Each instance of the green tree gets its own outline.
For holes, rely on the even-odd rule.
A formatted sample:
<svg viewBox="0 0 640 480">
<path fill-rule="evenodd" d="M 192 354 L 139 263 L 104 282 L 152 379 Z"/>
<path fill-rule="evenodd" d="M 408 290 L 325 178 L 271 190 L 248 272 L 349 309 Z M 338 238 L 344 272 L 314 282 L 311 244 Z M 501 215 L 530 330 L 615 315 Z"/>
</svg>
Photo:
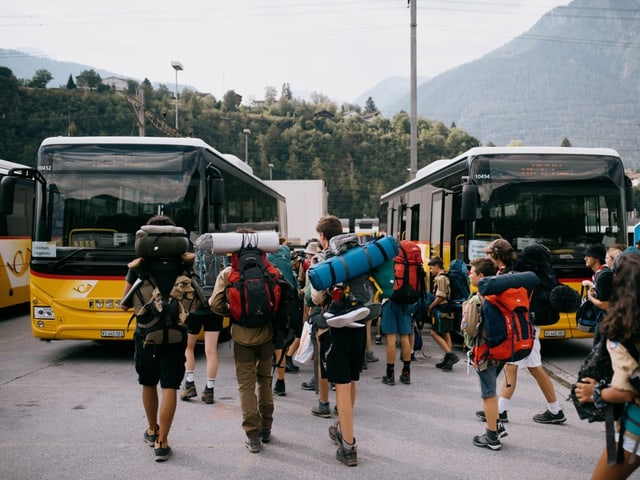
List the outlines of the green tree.
<svg viewBox="0 0 640 480">
<path fill-rule="evenodd" d="M 72 74 L 70 74 L 67 82 L 66 87 L 69 90 L 76 89 L 77 87 L 77 86 L 73 78 Z"/>
<path fill-rule="evenodd" d="M 46 88 L 46 86 L 53 78 L 52 74 L 48 70 L 44 69 L 38 69 L 33 76 L 31 80 L 27 85 L 33 88 Z"/>
<path fill-rule="evenodd" d="M 372 114 L 378 112 L 378 110 L 376 105 L 372 98 L 373 97 L 368 97 L 368 98 L 365 103 L 364 112 L 366 114 Z"/>
<path fill-rule="evenodd" d="M 76 78 L 77 84 L 82 87 L 89 88 L 90 92 L 91 91 L 99 86 L 102 82 L 101 76 L 93 69 L 82 71 Z"/>
<path fill-rule="evenodd" d="M 277 91 L 275 87 L 271 86 L 267 86 L 266 88 L 265 86 L 265 104 L 269 106 L 277 102 L 276 101 Z"/>
<path fill-rule="evenodd" d="M 562 141 L 561 143 L 561 147 L 570 147 L 572 146 L 569 140 L 565 137 Z"/>
<path fill-rule="evenodd" d="M 233 90 L 228 90 L 223 97 L 223 106 L 224 110 L 230 112 L 236 112 L 240 103 L 240 96 Z"/>
<path fill-rule="evenodd" d="M 291 100 L 292 98 L 292 93 L 289 82 L 285 82 L 282 86 L 281 93 L 281 98 L 283 98 L 287 100 Z"/>
</svg>

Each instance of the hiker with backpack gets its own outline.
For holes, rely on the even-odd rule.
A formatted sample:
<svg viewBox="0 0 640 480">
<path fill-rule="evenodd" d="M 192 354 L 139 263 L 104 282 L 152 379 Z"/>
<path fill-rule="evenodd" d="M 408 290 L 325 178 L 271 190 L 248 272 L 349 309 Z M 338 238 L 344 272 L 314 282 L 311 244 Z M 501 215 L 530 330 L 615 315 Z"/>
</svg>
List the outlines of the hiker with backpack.
<svg viewBox="0 0 640 480">
<path fill-rule="evenodd" d="M 211 310 L 217 314 L 230 317 L 237 379 L 243 420 L 242 427 L 247 437 L 245 444 L 251 453 L 259 453 L 262 449 L 262 444 L 270 443 L 274 406 L 272 390 L 272 363 L 274 355 L 274 319 L 279 307 L 280 289 L 278 283 L 279 271 L 266 258 L 266 254 L 251 244 L 253 229 L 240 228 L 236 232 L 243 235 L 242 247 L 231 255 L 231 265 L 223 269 L 217 277 L 209 303 Z"/>
<path fill-rule="evenodd" d="M 435 366 L 444 371 L 452 371 L 452 366 L 459 361 L 459 357 L 453 350 L 451 335 L 455 314 L 447 308 L 441 308 L 450 301 L 450 296 L 451 288 L 449 278 L 445 273 L 443 261 L 439 256 L 433 256 L 428 263 L 432 277 L 433 287 L 433 292 L 435 299 L 427 308 L 428 316 L 433 319 L 432 323 L 431 336 L 443 351 L 445 355 Z"/>
<path fill-rule="evenodd" d="M 587 290 L 587 299 L 596 307 L 597 311 L 594 335 L 594 346 L 599 341 L 600 335 L 599 323 L 606 313 L 606 311 L 609 307 L 609 300 L 612 291 L 613 277 L 613 272 L 607 265 L 605 260 L 606 252 L 604 245 L 600 244 L 594 244 L 587 247 L 583 254 L 585 259 L 585 265 L 593 271 L 592 279 L 583 281 L 583 285 Z"/>
<path fill-rule="evenodd" d="M 547 406 L 545 411 L 533 416 L 533 422 L 544 424 L 561 424 L 566 422 L 566 418 L 557 399 L 557 395 L 551 379 L 542 365 L 541 354 L 541 344 L 535 329 L 533 348 L 531 352 L 525 359 L 513 362 L 507 362 L 504 368 L 504 376 L 498 401 L 500 422 L 508 423 L 508 409 L 517 384 L 518 368 L 527 368 L 536 381 L 545 398 Z M 483 250 L 497 266 L 499 275 L 515 271 L 533 271 L 538 278 L 543 277 L 538 287 L 531 292 L 531 305 L 532 319 L 535 327 L 537 320 L 541 324 L 546 324 L 542 314 L 552 315 L 551 307 L 542 302 L 540 306 L 535 302 L 542 296 L 536 292 L 540 286 L 550 283 L 556 285 L 557 281 L 551 268 L 548 250 L 544 246 L 537 244 L 530 245 L 524 249 L 522 258 L 516 263 L 516 259 L 512 246 L 506 239 L 496 239 Z M 483 410 L 478 410 L 475 415 L 485 422 L 485 416 Z"/>
<path fill-rule="evenodd" d="M 205 299 L 197 294 L 189 271 L 195 255 L 187 252 L 188 240 L 184 229 L 177 227 L 171 218 L 159 215 L 150 218 L 147 223 L 136 235 L 136 252 L 139 256 L 129 264 L 121 307 L 125 310 L 135 306 L 136 327 L 134 338 L 135 353 L 134 358 L 138 380 L 142 387 L 142 400 L 148 424 L 143 437 L 146 444 L 153 447 L 156 461 L 166 461 L 172 453 L 168 443 L 168 436 L 175 413 L 178 390 L 185 371 L 185 350 L 187 334 L 184 323 L 188 315 L 196 310 Z M 162 396 L 160 401 L 157 387 L 159 382 Z"/>
<path fill-rule="evenodd" d="M 623 413 L 616 422 L 617 438 L 617 457 L 615 463 L 608 463 L 607 448 L 604 448 L 600 457 L 594 468 L 591 478 L 595 480 L 622 480 L 627 478 L 640 467 L 640 457 L 636 453 L 639 445 L 640 425 L 640 369 L 636 352 L 640 350 L 640 256 L 624 254 L 618 258 L 609 308 L 605 317 L 600 324 L 601 336 L 606 339 L 606 349 L 610 357 L 614 373 L 609 384 L 605 381 L 597 382 L 592 378 L 580 378 L 576 384 L 575 393 L 581 403 L 594 403 L 597 408 L 604 408 L 609 404 L 624 404 Z M 635 345 L 636 355 L 632 353 Z"/>
</svg>

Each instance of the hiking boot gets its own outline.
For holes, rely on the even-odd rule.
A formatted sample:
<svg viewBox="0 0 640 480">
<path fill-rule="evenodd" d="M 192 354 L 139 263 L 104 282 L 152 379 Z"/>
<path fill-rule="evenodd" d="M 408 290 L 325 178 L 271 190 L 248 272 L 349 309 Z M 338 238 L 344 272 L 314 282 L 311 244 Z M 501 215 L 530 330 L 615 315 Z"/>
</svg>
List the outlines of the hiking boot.
<svg viewBox="0 0 640 480">
<path fill-rule="evenodd" d="M 261 445 L 261 441 L 259 436 L 254 436 L 256 437 L 248 437 L 247 441 L 245 443 L 246 447 L 248 448 L 251 453 L 256 453 L 260 452 L 262 447 Z"/>
<path fill-rule="evenodd" d="M 154 445 L 154 453 L 156 462 L 162 462 L 167 460 L 171 454 L 171 449 L 165 441 L 164 447 L 162 446 L 162 442 L 158 442 L 156 441 Z"/>
<path fill-rule="evenodd" d="M 339 421 L 336 421 L 334 424 L 329 427 L 328 431 L 330 439 L 335 442 L 338 446 L 342 446 L 342 442 L 343 438 L 341 433 L 340 430 Z"/>
<path fill-rule="evenodd" d="M 458 356 L 453 352 L 448 352 L 445 356 L 445 364 L 440 368 L 444 371 L 451 371 L 454 364 L 458 362 L 460 360 Z"/>
<path fill-rule="evenodd" d="M 315 416 L 321 417 L 324 418 L 329 418 L 332 416 L 330 406 L 328 402 L 327 403 L 319 402 L 319 404 L 315 407 L 311 409 L 311 413 Z"/>
<path fill-rule="evenodd" d="M 144 441 L 147 445 L 152 447 L 154 446 L 157 439 L 158 429 L 159 431 L 159 426 L 156 425 L 153 435 L 148 433 L 148 429 L 145 430 L 144 435 Z"/>
<path fill-rule="evenodd" d="M 483 435 L 474 436 L 473 440 L 473 444 L 476 446 L 493 450 L 501 450 L 501 445 L 500 438 L 498 432 L 494 432 L 487 430 Z"/>
<path fill-rule="evenodd" d="M 386 375 L 382 377 L 382 383 L 392 386 L 395 385 L 395 380 L 393 375 L 389 376 Z"/>
<path fill-rule="evenodd" d="M 508 423 L 508 417 L 506 409 L 504 412 L 499 413 L 498 421 L 502 423 Z M 486 418 L 484 410 L 479 410 L 475 412 L 476 416 L 482 421 L 486 421 Z"/>
<path fill-rule="evenodd" d="M 334 300 L 329 306 L 328 310 L 323 314 L 328 325 L 335 328 L 349 327 L 354 328 L 363 327 L 366 325 L 357 321 L 362 320 L 368 316 L 370 312 L 369 308 L 365 306 L 360 302 L 351 296 L 347 298 L 342 297 L 338 300 Z"/>
<path fill-rule="evenodd" d="M 286 358 L 285 371 L 287 373 L 296 373 L 299 371 L 299 367 L 293 364 L 292 358 L 288 357 L 290 358 Z"/>
<path fill-rule="evenodd" d="M 411 383 L 410 380 L 410 372 L 408 371 L 403 371 L 399 378 L 400 382 L 407 385 Z"/>
<path fill-rule="evenodd" d="M 346 448 L 341 444 L 337 450 L 336 455 L 337 461 L 347 466 L 357 466 L 357 448 L 354 441 L 354 445 Z"/>
<path fill-rule="evenodd" d="M 197 396 L 197 392 L 196 390 L 195 383 L 193 382 L 185 381 L 184 389 L 182 391 L 180 395 L 181 400 L 189 400 L 189 399 Z"/>
<path fill-rule="evenodd" d="M 207 404 L 213 404 L 214 402 L 214 389 L 212 388 L 205 387 L 205 389 L 201 397 L 202 401 L 206 403 Z"/>
<path fill-rule="evenodd" d="M 315 391 L 316 388 L 314 379 L 312 378 L 310 381 L 301 383 L 301 388 L 304 390 L 311 390 Z"/>
<path fill-rule="evenodd" d="M 437 363 L 435 365 L 436 368 L 442 369 L 442 367 L 446 364 L 447 360 L 446 356 L 445 356 Z"/>
<path fill-rule="evenodd" d="M 365 358 L 367 363 L 371 363 L 378 362 L 379 360 L 379 358 L 375 355 L 373 351 L 368 351 L 367 353 L 366 351 Z"/>
<path fill-rule="evenodd" d="M 283 380 L 278 379 L 275 384 L 273 392 L 275 394 L 279 396 L 286 396 L 285 381 Z"/>
<path fill-rule="evenodd" d="M 271 434 L 271 429 L 267 428 L 262 428 L 260 432 L 260 436 L 259 436 L 262 443 L 268 443 L 270 442 Z"/>
<path fill-rule="evenodd" d="M 537 423 L 546 424 L 561 424 L 566 422 L 566 418 L 562 410 L 561 410 L 556 414 L 551 413 L 548 409 L 546 411 L 540 414 L 533 415 L 533 421 Z"/>
</svg>

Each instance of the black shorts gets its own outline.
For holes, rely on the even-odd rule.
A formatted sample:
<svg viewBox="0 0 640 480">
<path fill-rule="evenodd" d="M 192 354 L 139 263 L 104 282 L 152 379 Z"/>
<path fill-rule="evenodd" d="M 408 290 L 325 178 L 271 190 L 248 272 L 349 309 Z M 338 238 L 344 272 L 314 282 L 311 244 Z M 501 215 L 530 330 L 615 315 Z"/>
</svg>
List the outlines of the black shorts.
<svg viewBox="0 0 640 480">
<path fill-rule="evenodd" d="M 204 332 L 218 332 L 222 330 L 223 322 L 223 317 L 207 309 L 199 309 L 194 313 L 189 315 L 185 323 L 189 334 L 198 335 L 204 326 Z"/>
<path fill-rule="evenodd" d="M 331 346 L 332 342 L 332 337 L 329 331 L 327 329 L 319 338 L 320 355 L 319 358 L 325 360 L 320 362 L 320 372 L 321 378 L 325 379 L 328 378 L 326 365 L 326 356 Z"/>
<path fill-rule="evenodd" d="M 366 328 L 353 328 L 346 327 L 342 328 L 330 328 L 331 340 L 331 344 L 328 351 L 325 356 L 327 375 L 328 380 L 332 383 L 339 384 L 343 384 L 358 380 L 363 363 L 366 347 Z"/>
<path fill-rule="evenodd" d="M 139 383 L 145 386 L 156 386 L 159 382 L 162 388 L 179 389 L 181 383 L 185 373 L 185 366 L 186 330 L 182 342 L 162 345 L 144 345 L 141 337 L 135 333 L 134 337 L 135 349 L 134 360 Z"/>
</svg>

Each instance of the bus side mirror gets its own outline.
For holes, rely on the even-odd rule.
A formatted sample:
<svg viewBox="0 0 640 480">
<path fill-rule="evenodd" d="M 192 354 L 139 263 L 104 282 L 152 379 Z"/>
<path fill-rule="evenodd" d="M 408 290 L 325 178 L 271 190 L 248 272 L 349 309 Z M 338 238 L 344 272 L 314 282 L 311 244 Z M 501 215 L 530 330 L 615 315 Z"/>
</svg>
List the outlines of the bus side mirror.
<svg viewBox="0 0 640 480">
<path fill-rule="evenodd" d="M 4 176 L 0 182 L 0 214 L 9 215 L 13 214 L 14 200 L 14 195 L 17 178 L 12 176 Z"/>
<path fill-rule="evenodd" d="M 629 177 L 625 175 L 625 195 L 626 211 L 633 211 L 635 207 L 634 204 L 634 198 L 632 181 Z"/>
<path fill-rule="evenodd" d="M 477 219 L 478 199 L 478 189 L 477 185 L 471 184 L 464 184 L 462 187 L 461 210 L 461 219 L 464 221 L 473 221 Z"/>
</svg>

